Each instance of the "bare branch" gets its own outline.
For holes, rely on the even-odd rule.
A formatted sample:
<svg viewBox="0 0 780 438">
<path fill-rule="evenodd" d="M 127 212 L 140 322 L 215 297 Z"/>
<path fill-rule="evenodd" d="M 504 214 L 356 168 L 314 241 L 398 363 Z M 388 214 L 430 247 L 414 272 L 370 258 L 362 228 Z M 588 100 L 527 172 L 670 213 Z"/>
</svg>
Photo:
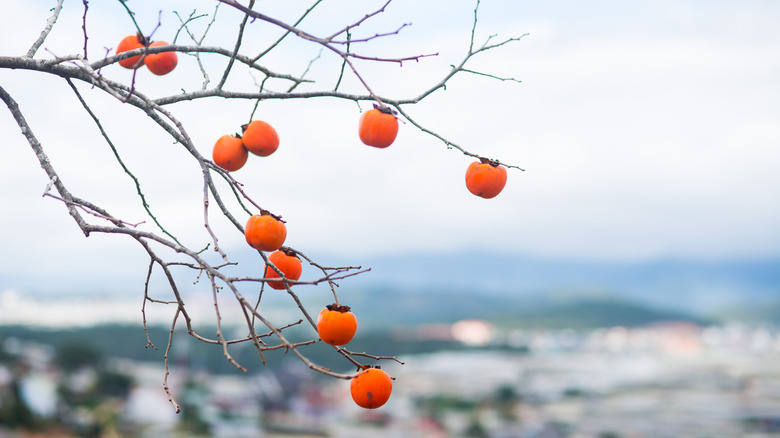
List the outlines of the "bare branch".
<svg viewBox="0 0 780 438">
<path fill-rule="evenodd" d="M 84 39 L 83 52 L 83 58 L 88 60 L 88 53 L 87 49 L 88 47 L 88 43 L 87 24 L 86 26 L 87 20 L 87 14 L 89 6 L 89 0 L 82 0 L 84 7 L 84 13 L 82 19 L 82 27 Z"/>
<path fill-rule="evenodd" d="M 339 35 L 347 33 L 352 29 L 359 26 L 364 22 L 369 19 L 385 11 L 385 10 L 392 0 L 388 0 L 382 7 L 375 11 L 366 15 L 356 22 L 347 26 L 341 30 L 338 31 L 329 37 L 326 38 L 326 40 L 331 41 L 335 39 Z"/>
<path fill-rule="evenodd" d="M 268 76 L 294 82 L 307 82 L 303 80 L 290 75 L 277 73 L 260 65 L 243 55 L 237 54 L 226 48 L 210 46 L 191 46 L 187 45 L 169 44 L 171 45 L 144 48 L 131 50 L 110 56 L 95 62 L 90 65 L 92 69 L 97 70 L 103 67 L 117 62 L 120 60 L 144 54 L 152 54 L 172 51 L 184 53 L 210 53 L 230 57 L 234 57 L 236 61 L 240 62 L 255 70 L 259 71 Z"/>
<path fill-rule="evenodd" d="M 119 2 L 124 8 L 128 14 L 128 15 L 132 21 L 138 33 L 144 34 L 143 33 L 143 32 L 135 19 L 135 13 L 128 7 L 127 2 L 129 0 L 118 0 Z"/>
<path fill-rule="evenodd" d="M 403 29 L 411 25 L 411 23 L 405 23 L 400 26 L 394 31 L 386 32 L 382 33 L 378 33 L 371 36 L 357 39 L 350 39 L 349 37 L 350 33 L 347 33 L 347 39 L 344 41 L 334 40 L 330 41 L 335 44 L 346 45 L 352 43 L 361 43 L 368 42 L 375 39 L 386 37 L 394 35 L 398 35 Z M 433 56 L 432 54 L 427 56 Z"/>
<path fill-rule="evenodd" d="M 346 349 L 342 348 L 347 355 L 352 356 L 357 356 L 364 357 L 379 361 L 380 360 L 391 360 L 403 365 L 406 363 L 393 356 L 378 356 L 369 354 L 365 352 L 353 352 Z"/>
<path fill-rule="evenodd" d="M 6 104 L 15 120 L 34 151 L 42 168 L 44 169 L 51 183 L 61 195 L 69 213 L 79 226 L 87 237 L 90 232 L 87 230 L 86 223 L 76 209 L 72 197 L 59 176 L 57 174 L 50 162 L 40 143 L 32 131 L 21 111 L 17 103 L 0 84 L 0 97 Z"/>
<path fill-rule="evenodd" d="M 174 330 L 181 308 L 178 308 L 174 314 L 170 330 L 167 344 L 164 356 L 164 363 L 165 369 L 164 373 L 163 386 L 165 392 L 168 396 L 169 401 L 172 405 L 176 413 L 180 413 L 181 411 L 180 407 L 175 400 L 168 384 L 168 378 L 170 374 L 169 365 L 169 361 L 170 353 L 173 342 Z"/>
<path fill-rule="evenodd" d="M 150 346 L 156 350 L 159 350 L 153 343 L 150 336 L 147 323 L 146 314 L 146 305 L 147 301 L 151 301 L 149 297 L 149 286 L 151 277 L 153 270 L 154 264 L 154 260 L 151 260 L 149 266 L 144 286 L 144 297 L 141 310 L 142 314 L 143 326 L 147 341 L 146 347 L 148 348 Z"/>
<path fill-rule="evenodd" d="M 481 72 L 465 69 L 461 69 L 461 71 L 465 73 L 469 73 L 473 74 L 487 77 L 501 81 L 507 81 L 520 83 L 523 81 L 513 78 L 508 78 L 500 77 L 496 75 Z"/>
<path fill-rule="evenodd" d="M 202 35 L 198 40 L 190 30 L 188 24 L 197 19 L 205 16 L 205 14 L 195 15 L 196 10 L 191 13 L 187 20 L 182 19 L 178 12 L 174 12 L 181 22 L 181 27 L 174 37 L 173 42 L 175 44 L 178 38 L 179 33 L 182 29 L 186 31 L 189 37 L 199 46 L 201 46 L 212 25 L 215 23 L 220 4 L 217 4 L 212 15 L 212 19 L 206 27 Z M 206 89 L 210 81 L 209 75 L 205 68 L 199 52 L 195 52 L 195 57 L 204 80 L 202 85 L 202 89 Z"/>
<path fill-rule="evenodd" d="M 209 202 L 209 188 L 208 184 L 204 183 L 203 192 L 203 207 L 204 225 L 206 229 L 211 237 L 214 244 L 214 251 L 219 253 L 223 260 L 227 261 L 228 259 L 227 254 L 224 253 L 219 246 L 218 239 L 216 235 L 213 231 L 209 223 L 209 216 L 208 212 Z M 205 182 L 206 178 L 204 178 L 204 182 Z"/>
<path fill-rule="evenodd" d="M 164 358 L 165 371 L 163 388 L 176 412 L 181 410 L 168 384 L 170 356 L 176 325 L 181 321 L 189 336 L 198 342 L 221 346 L 225 359 L 239 369 L 247 371 L 232 355 L 233 345 L 252 343 L 264 365 L 267 351 L 282 350 L 293 355 L 312 370 L 335 378 L 348 379 L 353 375 L 337 373 L 312 361 L 304 354 L 307 346 L 318 342 L 318 337 L 294 342 L 288 338 L 288 329 L 306 322 L 316 330 L 315 314 L 305 307 L 298 293 L 304 285 L 332 296 L 339 303 L 337 291 L 341 281 L 371 271 L 360 266 L 328 266 L 317 262 L 300 251 L 287 247 L 280 248 L 293 251 L 318 272 L 310 278 L 293 281 L 271 263 L 264 252 L 257 251 L 257 261 L 271 267 L 281 278 L 254 277 L 233 273 L 238 263 L 230 261 L 220 242 L 225 240 L 210 223 L 215 214 L 228 220 L 237 233 L 244 233 L 241 215 L 267 211 L 248 189 L 230 173 L 203 156 L 175 111 L 181 103 L 214 97 L 254 102 L 250 121 L 262 101 L 322 98 L 361 102 L 375 102 L 380 108 L 392 108 L 412 126 L 468 156 L 482 158 L 410 117 L 406 106 L 417 104 L 446 85 L 456 74 L 465 73 L 507 82 L 521 82 L 516 78 L 499 76 L 468 65 L 475 55 L 502 47 L 523 37 L 500 40 L 492 34 L 477 46 L 478 0 L 475 6 L 468 51 L 441 79 L 413 98 L 401 99 L 376 94 L 360 70 L 364 61 L 401 65 L 409 61 L 419 61 L 438 54 L 408 54 L 392 58 L 369 53 L 371 41 L 397 35 L 411 23 L 403 23 L 388 31 L 363 31 L 370 20 L 385 11 L 391 0 L 347 25 L 339 24 L 335 33 L 322 38 L 304 31 L 299 26 L 323 1 L 315 0 L 291 25 L 253 9 L 256 1 L 217 0 L 211 19 L 200 37 L 193 30 L 193 22 L 207 16 L 193 11 L 187 16 L 176 15 L 179 21 L 173 44 L 157 47 L 145 47 L 113 55 L 108 47 L 98 60 L 89 60 L 87 15 L 89 11 L 89 0 L 81 0 L 84 8 L 81 24 L 84 45 L 69 54 L 53 54 L 53 60 L 34 57 L 56 24 L 64 0 L 58 0 L 43 31 L 24 56 L 0 56 L 0 68 L 39 73 L 63 78 L 91 119 L 122 170 L 132 180 L 145 214 L 134 222 L 111 214 L 97 201 L 77 197 L 60 178 L 44 147 L 33 132 L 18 104 L 7 90 L 0 86 L 0 98 L 6 104 L 48 179 L 44 196 L 62 203 L 86 237 L 96 233 L 128 236 L 145 250 L 150 259 L 143 284 L 142 318 L 147 347 L 157 348 L 152 341 L 147 324 L 147 305 L 174 305 Z M 203 239 L 190 248 L 174 237 L 175 228 L 166 229 L 148 204 L 141 180 L 129 168 L 112 140 L 104 114 L 100 114 L 89 103 L 92 99 L 77 82 L 88 84 L 90 94 L 114 97 L 114 104 L 125 105 L 153 123 L 152 128 L 166 134 L 176 147 L 184 149 L 199 167 L 202 186 Z M 170 95 L 152 98 L 136 86 L 136 69 L 129 81 L 113 79 L 103 69 L 129 57 L 148 56 L 170 51 L 196 57 L 203 80 L 199 90 L 176 92 Z M 320 50 L 300 75 L 275 70 L 259 61 L 292 35 Z M 188 282 L 199 283 L 208 279 L 213 303 L 216 334 L 202 334 L 195 330 L 185 303 L 189 298 L 187 289 L 179 286 Z M 261 303 L 267 281 L 281 281 L 300 319 L 276 324 L 269 319 Z M 217 13 L 222 4 L 242 12 L 240 24 L 231 35 L 232 47 L 205 46 L 204 42 L 217 20 Z M 247 27 L 257 19 L 283 30 L 282 35 L 253 58 L 239 52 L 249 43 Z M 341 68 L 332 90 L 318 84 L 313 76 L 315 62 L 329 54 L 336 56 Z M 247 330 L 233 340 L 224 335 L 222 322 L 223 312 L 229 309 L 241 311 Z M 361 359 L 401 361 L 393 356 L 382 356 L 333 347 L 349 363 L 361 369 Z M 241 81 L 227 81 L 239 72 L 248 72 L 255 81 L 256 89 L 226 89 Z M 173 297 L 151 297 L 153 272 L 161 273 L 165 288 Z M 360 94 L 339 91 L 346 72 L 361 84 Z M 239 286 L 252 286 L 258 283 L 259 291 L 253 305 L 239 290 Z M 226 67 L 210 72 L 210 57 L 227 60 Z M 119 1 L 138 31 L 143 34 L 126 0 Z M 206 251 L 212 248 L 222 260 L 212 264 Z M 160 9 L 157 22 L 149 37 L 164 27 Z M 192 44 L 177 43 L 182 31 L 192 40 Z M 219 76 L 218 84 L 210 87 L 210 74 Z M 144 226 L 146 215 L 152 219 L 154 226 Z"/>
<path fill-rule="evenodd" d="M 418 129 L 444 142 L 446 147 L 449 149 L 453 148 L 458 150 L 465 155 L 479 159 L 484 157 L 468 151 L 462 147 L 448 140 L 439 134 L 425 127 L 413 119 L 399 106 L 395 106 L 398 112 L 408 121 Z M 494 162 L 508 168 L 514 168 L 524 172 L 526 170 L 517 166 L 504 163 L 497 160 L 490 159 Z"/>
<path fill-rule="evenodd" d="M 270 45 L 267 49 L 260 53 L 251 60 L 254 62 L 256 62 L 280 44 L 286 37 L 290 35 L 291 31 L 287 30 L 280 38 Z M 323 0 L 317 0 L 314 4 L 303 13 L 293 25 L 293 27 L 297 27 Z"/>
<path fill-rule="evenodd" d="M 64 0 L 58 0 L 56 5 L 51 16 L 48 20 L 44 28 L 36 41 L 32 45 L 24 57 L 28 58 L 33 58 L 40 47 L 48 36 L 57 20 L 61 11 Z"/>
<path fill-rule="evenodd" d="M 243 19 L 240 25 L 232 55 L 231 56 L 221 79 L 216 87 L 217 89 L 221 89 L 224 85 L 231 70 L 239 51 L 243 37 L 245 28 L 250 16 L 246 14 Z M 249 10 L 254 6 L 254 0 L 249 0 Z"/>
<path fill-rule="evenodd" d="M 74 92 L 82 106 L 94 121 L 104 139 L 109 146 L 114 156 L 124 171 L 133 181 L 136 188 L 136 192 L 141 200 L 142 205 L 149 216 L 163 233 L 172 238 L 175 242 L 180 243 L 176 237 L 166 230 L 152 212 L 141 187 L 139 179 L 129 169 L 121 158 L 114 144 L 108 135 L 102 124 L 96 115 L 91 109 L 71 79 L 67 77 L 66 81 Z"/>
<path fill-rule="evenodd" d="M 213 277 L 211 276 L 211 272 L 208 272 L 212 284 L 213 304 L 215 309 L 217 329 L 217 336 L 220 341 L 220 343 L 223 347 L 223 353 L 226 359 L 237 368 L 242 371 L 246 372 L 247 370 L 236 361 L 228 351 L 228 344 L 225 339 L 222 332 L 222 318 L 220 313 L 217 295 L 217 287 Z"/>
</svg>

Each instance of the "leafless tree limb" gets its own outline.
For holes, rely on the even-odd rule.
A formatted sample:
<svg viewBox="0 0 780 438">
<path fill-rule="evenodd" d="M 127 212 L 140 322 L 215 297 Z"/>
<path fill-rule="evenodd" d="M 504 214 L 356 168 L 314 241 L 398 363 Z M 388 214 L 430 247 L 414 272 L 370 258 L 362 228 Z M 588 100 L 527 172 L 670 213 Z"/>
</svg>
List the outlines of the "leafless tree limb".
<svg viewBox="0 0 780 438">
<path fill-rule="evenodd" d="M 157 349 L 150 336 L 147 324 L 147 304 L 166 304 L 174 307 L 164 358 L 163 388 L 176 412 L 181 411 L 168 384 L 170 359 L 176 325 L 181 321 L 189 336 L 200 342 L 220 346 L 226 360 L 240 370 L 247 370 L 232 357 L 230 346 L 251 342 L 264 364 L 266 350 L 282 350 L 292 354 L 311 369 L 334 378 L 349 379 L 353 375 L 335 372 L 312 361 L 304 354 L 305 346 L 318 342 L 318 338 L 301 341 L 289 340 L 286 330 L 306 322 L 316 331 L 316 322 L 296 293 L 303 285 L 327 287 L 337 304 L 339 299 L 336 289 L 341 281 L 371 271 L 360 266 L 331 267 L 317 262 L 300 251 L 289 248 L 318 272 L 311 279 L 291 280 L 259 250 L 259 259 L 282 278 L 273 278 L 227 275 L 235 264 L 221 247 L 219 237 L 211 225 L 212 214 L 222 216 L 241 234 L 244 230 L 238 215 L 267 211 L 236 178 L 200 153 L 186 128 L 173 111 L 177 104 L 215 97 L 256 102 L 249 119 L 261 101 L 323 98 L 360 102 L 376 102 L 380 107 L 393 109 L 412 126 L 468 156 L 482 158 L 412 118 L 406 108 L 417 104 L 444 87 L 456 74 L 464 73 L 507 82 L 521 82 L 466 66 L 477 55 L 520 40 L 524 36 L 499 39 L 491 34 L 481 45 L 477 45 L 478 1 L 475 8 L 468 50 L 441 78 L 416 97 L 401 99 L 376 94 L 359 69 L 363 61 L 392 64 L 423 60 L 436 54 L 411 54 L 390 58 L 370 54 L 370 41 L 396 36 L 412 23 L 403 23 L 388 31 L 362 33 L 365 37 L 353 38 L 354 31 L 385 11 L 391 0 L 346 25 L 340 24 L 332 34 L 321 38 L 305 31 L 300 26 L 325 0 L 316 0 L 290 24 L 253 9 L 256 1 L 217 0 L 209 22 L 200 37 L 191 29 L 192 22 L 208 16 L 193 10 L 186 18 L 177 14 L 180 24 L 172 44 L 159 47 L 145 47 L 92 60 L 87 50 L 89 0 L 82 0 L 84 10 L 81 22 L 84 46 L 70 54 L 53 54 L 51 59 L 37 55 L 60 16 L 64 0 L 58 0 L 41 33 L 24 56 L 0 56 L 0 69 L 13 70 L 55 76 L 64 80 L 92 121 L 122 170 L 132 181 L 143 210 L 141 220 L 128 220 L 111 214 L 97 202 L 82 198 L 72 193 L 30 125 L 19 104 L 8 90 L 0 86 L 0 99 L 5 103 L 49 181 L 44 195 L 62 203 L 83 234 L 123 235 L 137 242 L 150 258 L 143 286 L 142 320 L 148 346 Z M 202 183 L 202 223 L 208 237 L 198 244 L 203 250 L 194 250 L 175 237 L 174 230 L 164 227 L 148 203 L 142 182 L 121 157 L 101 117 L 91 106 L 84 84 L 89 87 L 89 93 L 102 93 L 142 114 L 187 153 L 198 166 Z M 134 72 L 128 84 L 103 75 L 103 70 L 133 56 L 147 56 L 168 51 L 196 57 L 203 80 L 201 88 L 152 99 L 136 86 Z M 181 287 L 180 270 L 197 276 L 195 282 L 209 286 L 213 300 L 216 335 L 204 335 L 195 330 L 191 316 L 186 307 L 187 291 Z M 271 51 L 280 47 L 285 38 L 298 38 L 320 49 L 300 75 L 276 71 L 259 62 Z M 289 298 L 300 313 L 302 319 L 278 326 L 270 321 L 261 303 L 265 282 L 282 281 Z M 230 48 L 204 44 L 214 24 L 221 5 L 243 13 Z M 254 56 L 241 53 L 246 44 L 246 30 L 256 19 L 282 29 L 282 35 Z M 241 313 L 247 329 L 246 336 L 230 339 L 223 333 L 221 308 L 217 298 L 225 293 Z M 335 56 L 341 67 L 333 90 L 310 77 L 313 65 L 322 56 Z M 257 90 L 229 89 L 228 78 L 240 69 L 256 76 Z M 360 359 L 402 361 L 392 356 L 381 356 L 334 347 L 335 352 L 360 369 Z M 162 299 L 151 296 L 153 272 L 162 272 L 164 287 L 173 295 Z M 362 84 L 360 94 L 338 91 L 346 74 Z M 217 72 L 209 70 L 203 60 L 207 55 L 227 59 L 227 65 Z M 248 284 L 259 284 L 258 300 L 253 304 L 238 290 Z M 141 29 L 127 0 L 118 0 L 119 5 L 128 15 L 139 34 Z M 212 248 L 221 258 L 216 264 L 210 262 L 205 248 Z M 229 187 L 229 192 L 220 192 L 215 181 L 215 174 Z M 193 44 L 180 44 L 176 41 L 183 31 Z M 238 202 L 237 212 L 228 207 L 227 196 Z M 162 25 L 162 13 L 148 36 L 153 35 Z M 142 226 L 150 218 L 156 228 Z M 506 167 L 524 170 L 517 166 L 501 163 Z M 211 86 L 211 75 L 220 79 Z"/>
<path fill-rule="evenodd" d="M 38 38 L 32 45 L 24 57 L 28 58 L 33 58 L 38 50 L 44 42 L 48 36 L 57 20 L 60 14 L 64 0 L 58 0 L 51 17 L 47 21 L 46 25 L 42 31 Z"/>
</svg>

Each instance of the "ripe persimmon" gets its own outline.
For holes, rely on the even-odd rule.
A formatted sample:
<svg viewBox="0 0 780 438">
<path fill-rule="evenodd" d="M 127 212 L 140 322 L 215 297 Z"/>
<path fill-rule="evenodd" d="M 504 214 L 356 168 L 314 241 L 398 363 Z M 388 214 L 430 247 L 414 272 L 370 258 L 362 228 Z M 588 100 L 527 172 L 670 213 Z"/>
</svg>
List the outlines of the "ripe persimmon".
<svg viewBox="0 0 780 438">
<path fill-rule="evenodd" d="M 217 141 L 214 146 L 212 156 L 214 163 L 220 167 L 230 172 L 238 170 L 248 161 L 248 152 L 244 146 L 241 139 L 232 135 L 222 135 Z"/>
<path fill-rule="evenodd" d="M 332 345 L 344 345 L 350 342 L 356 333 L 357 325 L 356 318 L 349 306 L 345 306 L 337 304 L 332 304 L 327 306 L 320 312 L 317 323 L 317 330 L 319 335 L 323 342 Z"/>
<path fill-rule="evenodd" d="M 260 120 L 254 120 L 243 127 L 242 139 L 244 144 L 248 151 L 256 155 L 263 157 L 269 156 L 277 150 L 280 142 L 279 137 L 276 131 L 271 125 L 264 121 Z"/>
<path fill-rule="evenodd" d="M 301 277 L 302 271 L 302 264 L 299 258 L 291 251 L 276 250 L 268 256 L 268 260 L 282 272 L 285 278 L 295 281 Z M 264 278 L 280 278 L 279 274 L 269 265 L 266 266 Z M 267 285 L 274 289 L 281 290 L 285 289 L 285 285 L 283 281 L 268 281 Z"/>
<path fill-rule="evenodd" d="M 284 223 L 271 215 L 266 213 L 254 215 L 249 218 L 245 226 L 245 237 L 248 244 L 255 249 L 263 251 L 276 251 L 282 246 L 286 238 L 287 231 Z"/>
<path fill-rule="evenodd" d="M 144 48 L 145 38 L 140 33 L 135 35 L 130 35 L 122 39 L 117 46 L 116 51 L 117 54 L 136 49 Z M 143 55 L 138 55 L 118 61 L 119 65 L 125 68 L 132 69 L 136 69 L 145 64 L 142 62 Z"/>
<path fill-rule="evenodd" d="M 144 59 L 144 63 L 151 72 L 157 75 L 164 75 L 171 72 L 177 66 L 178 58 L 176 52 L 170 51 L 146 55 Z M 163 41 L 156 41 L 151 43 L 150 43 L 148 47 L 156 47 L 169 45 L 168 43 Z"/>
<path fill-rule="evenodd" d="M 496 196 L 502 191 L 506 184 L 507 180 L 507 175 L 506 168 L 496 162 L 482 158 L 480 161 L 475 161 L 468 166 L 465 177 L 466 186 L 472 194 L 488 199 Z"/>
<path fill-rule="evenodd" d="M 384 371 L 377 367 L 373 368 L 369 367 L 357 372 L 351 379 L 350 388 L 351 395 L 354 401 L 357 405 L 366 409 L 375 409 L 385 404 L 388 400 L 391 394 L 393 385 L 391 377 Z"/>
<path fill-rule="evenodd" d="M 384 108 L 374 105 L 374 108 L 365 112 L 361 117 L 359 121 L 359 136 L 362 142 L 367 145 L 379 148 L 383 148 L 387 147 L 393 143 L 398 133 L 398 120 L 389 108 Z"/>
</svg>

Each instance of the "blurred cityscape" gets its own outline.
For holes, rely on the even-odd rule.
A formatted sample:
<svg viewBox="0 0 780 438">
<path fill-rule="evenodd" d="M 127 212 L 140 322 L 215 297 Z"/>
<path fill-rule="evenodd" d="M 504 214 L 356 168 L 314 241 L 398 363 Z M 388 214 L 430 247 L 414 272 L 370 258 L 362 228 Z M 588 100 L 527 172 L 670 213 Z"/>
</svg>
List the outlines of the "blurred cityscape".
<svg viewBox="0 0 780 438">
<path fill-rule="evenodd" d="M 378 410 L 358 409 L 349 396 L 348 381 L 329 378 L 312 371 L 291 355 L 274 356 L 275 367 L 253 366 L 248 373 L 226 372 L 210 369 L 186 340 L 176 341 L 168 383 L 182 411 L 177 415 L 162 386 L 165 373 L 160 355 L 146 361 L 120 355 L 131 331 L 137 344 L 138 327 L 93 328 L 114 339 L 117 355 L 88 343 L 91 335 L 74 335 L 82 342 L 59 342 L 55 330 L 0 326 L 0 437 L 464 437 L 604 438 L 631 437 L 778 437 L 780 431 L 780 331 L 775 325 L 701 324 L 688 321 L 660 321 L 633 327 L 616 326 L 591 329 L 504 329 L 484 320 L 468 319 L 455 322 L 408 327 L 393 331 L 394 345 L 424 344 L 422 351 L 397 356 L 404 364 L 382 360 L 381 367 L 395 378 L 392 398 Z"/>
</svg>

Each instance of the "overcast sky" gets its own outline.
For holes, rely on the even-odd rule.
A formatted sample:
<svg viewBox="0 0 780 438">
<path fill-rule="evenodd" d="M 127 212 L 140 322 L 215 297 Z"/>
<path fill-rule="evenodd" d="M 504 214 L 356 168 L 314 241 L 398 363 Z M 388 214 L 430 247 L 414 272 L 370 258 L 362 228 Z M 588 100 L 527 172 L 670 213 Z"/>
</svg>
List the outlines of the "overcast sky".
<svg viewBox="0 0 780 438">
<path fill-rule="evenodd" d="M 660 258 L 717 259 L 761 258 L 780 255 L 780 4 L 774 1 L 549 1 L 482 1 L 477 43 L 496 33 L 496 40 L 528 34 L 521 41 L 474 58 L 470 69 L 518 79 L 518 83 L 465 74 L 408 111 L 419 122 L 470 151 L 525 168 L 525 172 L 510 170 L 506 189 L 491 201 L 472 196 L 462 178 L 470 159 L 405 123 L 395 144 L 382 151 L 362 145 L 357 138 L 357 104 L 326 99 L 261 103 L 257 116 L 275 125 L 282 139 L 278 152 L 267 159 L 253 158 L 235 175 L 262 205 L 288 220 L 288 244 L 307 253 L 338 255 L 359 264 L 360 256 L 467 250 L 490 250 L 534 256 L 610 260 L 650 260 Z M 41 196 L 48 181 L 7 109 L 0 109 L 4 169 L 0 175 L 0 290 L 3 276 L 59 276 L 86 267 L 143 273 L 146 267 L 141 247 L 123 236 L 83 236 L 60 203 Z M 63 81 L 23 71 L 0 71 L 0 83 L 15 97 L 62 178 L 76 196 L 89 199 L 130 222 L 143 220 L 134 188 Z M 362 52 L 394 56 L 435 53 L 439 55 L 402 65 L 358 64 L 377 93 L 393 98 L 412 97 L 440 79 L 467 49 L 474 2 L 395 0 L 382 15 L 364 25 L 363 35 L 394 30 L 403 23 L 413 23 L 398 34 L 361 47 Z M 182 150 L 129 107 L 81 85 L 80 89 L 106 126 L 124 159 L 140 178 L 155 214 L 191 247 L 203 248 L 209 239 L 202 226 L 202 192 L 199 170 Z M 207 157 L 218 136 L 236 131 L 246 120 L 254 103 L 213 99 L 170 106 Z M 0 56 L 23 54 L 41 31 L 54 0 L 7 3 L 0 19 Z M 90 57 L 94 60 L 133 30 L 117 1 L 89 2 Z M 163 7 L 157 39 L 172 40 L 179 21 L 170 10 L 212 12 L 211 2 L 130 1 L 144 30 L 153 28 Z M 180 54 L 180 64 L 172 74 L 159 78 L 141 70 L 135 86 L 154 97 L 198 88 L 203 79 L 193 58 Z M 66 0 L 63 15 L 38 56 L 81 53 L 83 2 Z M 329 34 L 371 10 L 369 2 L 337 2 L 303 24 L 307 30 Z M 292 40 L 285 50 L 268 57 L 270 68 L 300 75 L 320 49 Z M 323 52 L 308 74 L 329 89 L 338 75 L 338 60 Z M 211 41 L 231 47 L 238 15 L 224 7 Z M 277 33 L 269 25 L 253 22 L 243 52 L 253 54 Z M 244 249 L 243 236 L 214 217 L 225 250 Z M 238 69 L 227 85 L 252 90 L 252 77 Z M 114 80 L 130 81 L 131 72 L 114 65 L 103 72 Z M 265 2 L 288 21 L 295 15 L 281 6 L 304 2 Z M 361 91 L 354 78 L 347 78 L 344 90 Z"/>
</svg>

